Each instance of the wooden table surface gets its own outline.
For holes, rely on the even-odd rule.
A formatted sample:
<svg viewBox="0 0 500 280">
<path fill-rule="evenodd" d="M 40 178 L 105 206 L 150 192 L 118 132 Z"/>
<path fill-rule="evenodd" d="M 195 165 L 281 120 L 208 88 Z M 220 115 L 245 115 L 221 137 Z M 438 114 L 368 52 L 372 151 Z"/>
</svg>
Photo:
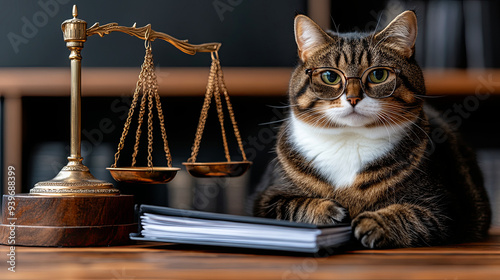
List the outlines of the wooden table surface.
<svg viewBox="0 0 500 280">
<path fill-rule="evenodd" d="M 0 279 L 224 279 L 500 279 L 500 230 L 493 230 L 489 239 L 483 242 L 440 247 L 382 250 L 362 250 L 350 251 L 325 257 L 311 257 L 300 255 L 293 256 L 236 252 L 228 249 L 214 249 L 175 245 L 163 243 L 141 243 L 127 246 L 92 248 L 57 248 L 15 247 L 16 257 L 16 272 L 8 271 L 7 259 L 10 248 L 6 246 L 0 246 Z"/>
</svg>

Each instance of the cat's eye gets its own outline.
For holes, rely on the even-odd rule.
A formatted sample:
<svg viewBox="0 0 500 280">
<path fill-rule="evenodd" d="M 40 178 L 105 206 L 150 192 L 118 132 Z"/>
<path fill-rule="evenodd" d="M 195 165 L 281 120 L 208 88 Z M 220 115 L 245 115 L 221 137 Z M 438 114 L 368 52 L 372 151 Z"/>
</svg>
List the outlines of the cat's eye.
<svg viewBox="0 0 500 280">
<path fill-rule="evenodd" d="M 326 70 L 328 71 L 324 71 L 321 73 L 321 77 L 322 81 L 328 85 L 335 85 L 339 84 L 341 80 L 341 76 L 333 71 L 332 71 Z"/>
<path fill-rule="evenodd" d="M 375 69 L 369 73 L 368 78 L 369 82 L 377 84 L 385 82 L 389 76 L 389 74 L 388 70 L 384 69 Z"/>
</svg>

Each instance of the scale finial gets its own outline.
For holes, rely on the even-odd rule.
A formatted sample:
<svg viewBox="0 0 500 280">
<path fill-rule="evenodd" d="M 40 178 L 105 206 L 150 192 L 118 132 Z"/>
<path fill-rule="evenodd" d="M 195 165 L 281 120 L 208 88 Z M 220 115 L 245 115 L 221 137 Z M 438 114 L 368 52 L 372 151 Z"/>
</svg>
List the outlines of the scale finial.
<svg viewBox="0 0 500 280">
<path fill-rule="evenodd" d="M 73 4 L 72 14 L 74 18 L 77 18 L 78 17 L 78 13 L 77 6 L 76 3 L 74 6 Z"/>
</svg>

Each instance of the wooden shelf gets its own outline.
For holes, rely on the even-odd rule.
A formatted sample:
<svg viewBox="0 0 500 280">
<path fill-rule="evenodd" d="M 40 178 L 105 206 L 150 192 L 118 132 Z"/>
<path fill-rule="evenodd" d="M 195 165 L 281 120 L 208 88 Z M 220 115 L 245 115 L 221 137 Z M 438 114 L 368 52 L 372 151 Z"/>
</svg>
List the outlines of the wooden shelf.
<svg viewBox="0 0 500 280">
<path fill-rule="evenodd" d="M 16 96 L 69 96 L 70 82 L 70 68 L 2 68 L 0 72 L 0 94 L 7 97 Z M 225 79 L 230 95 L 245 95 L 249 96 L 274 95 L 285 95 L 292 68 L 224 68 Z M 109 96 L 132 95 L 140 72 L 140 68 L 82 68 L 82 96 Z M 159 93 L 163 96 L 204 96 L 210 68 L 156 68 L 159 85 Z"/>
<path fill-rule="evenodd" d="M 70 82 L 70 72 L 69 68 L 0 68 L 0 95 L 5 97 L 32 96 L 69 96 Z M 428 95 L 453 95 L 474 94 L 478 89 L 482 93 L 500 94 L 500 70 L 495 69 L 481 70 L 432 69 L 424 70 Z M 224 71 L 226 83 L 231 96 L 286 96 L 287 90 L 292 68 L 247 68 L 225 67 Z M 131 95 L 135 86 L 140 68 L 82 68 L 82 96 L 110 96 Z M 160 92 L 161 96 L 200 96 L 204 94 L 209 72 L 208 68 L 161 68 L 157 69 Z"/>
<path fill-rule="evenodd" d="M 424 72 L 425 82 L 426 80 L 427 95 L 461 95 L 484 94 L 500 94 L 500 69 L 474 69 L 470 70 L 452 69 L 426 69 Z"/>
</svg>

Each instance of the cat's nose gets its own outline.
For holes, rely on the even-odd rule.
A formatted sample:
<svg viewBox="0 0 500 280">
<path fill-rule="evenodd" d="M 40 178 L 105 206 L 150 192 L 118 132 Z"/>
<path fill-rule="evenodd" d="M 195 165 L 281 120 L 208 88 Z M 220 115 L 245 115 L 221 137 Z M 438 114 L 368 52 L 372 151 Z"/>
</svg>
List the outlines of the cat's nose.
<svg viewBox="0 0 500 280">
<path fill-rule="evenodd" d="M 348 97 L 347 99 L 353 107 L 356 106 L 357 102 L 358 104 L 360 100 L 361 102 L 361 98 L 359 97 Z"/>
<path fill-rule="evenodd" d="M 346 98 L 350 103 L 353 107 L 355 106 L 362 100 L 363 94 L 360 83 L 358 82 L 354 79 L 350 80 L 349 80 L 346 86 Z"/>
</svg>

